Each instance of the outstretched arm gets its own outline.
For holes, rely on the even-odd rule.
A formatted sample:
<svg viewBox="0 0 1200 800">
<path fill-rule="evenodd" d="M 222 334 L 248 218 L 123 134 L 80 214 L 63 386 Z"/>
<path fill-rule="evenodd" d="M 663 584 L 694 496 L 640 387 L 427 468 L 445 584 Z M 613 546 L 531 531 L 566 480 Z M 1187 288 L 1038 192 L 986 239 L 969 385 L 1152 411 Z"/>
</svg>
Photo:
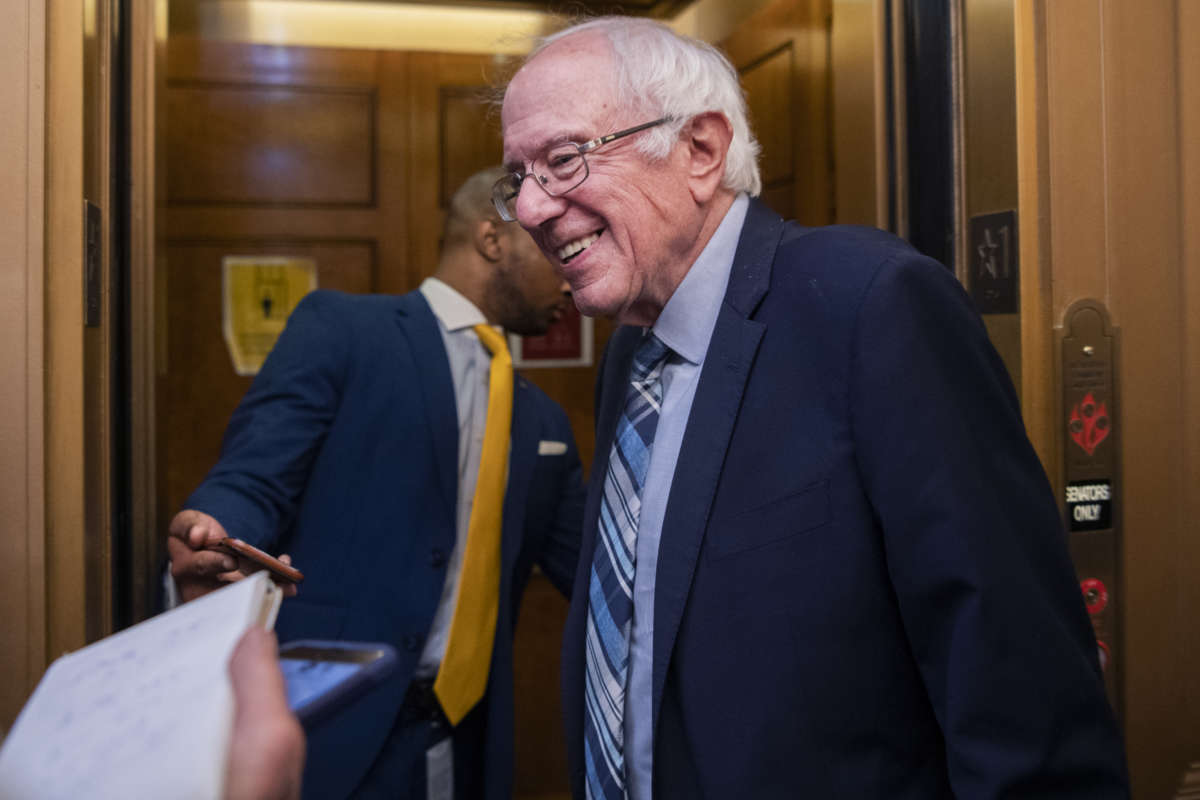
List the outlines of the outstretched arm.
<svg viewBox="0 0 1200 800">
<path fill-rule="evenodd" d="M 252 385 L 234 413 L 225 434 L 220 460 L 170 523 L 167 546 L 173 578 L 184 602 L 219 587 L 247 573 L 231 555 L 210 549 L 228 534 L 273 553 L 296 512 L 312 464 L 337 411 L 346 363 L 347 330 L 337 294 L 316 291 L 307 296 L 292 313 L 283 332 Z"/>
</svg>

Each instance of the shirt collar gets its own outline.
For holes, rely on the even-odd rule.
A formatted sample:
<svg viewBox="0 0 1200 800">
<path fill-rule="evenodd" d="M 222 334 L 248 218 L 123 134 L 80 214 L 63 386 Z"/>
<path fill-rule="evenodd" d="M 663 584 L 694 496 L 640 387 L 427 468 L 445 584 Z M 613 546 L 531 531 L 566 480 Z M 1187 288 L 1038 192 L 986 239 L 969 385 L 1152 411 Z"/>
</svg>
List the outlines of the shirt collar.
<svg viewBox="0 0 1200 800">
<path fill-rule="evenodd" d="M 451 286 L 435 277 L 428 277 L 419 285 L 419 290 L 428 302 L 435 316 L 449 333 L 487 322 L 482 312 L 467 298 Z"/>
<path fill-rule="evenodd" d="M 748 208 L 748 195 L 739 193 L 711 238 L 666 304 L 652 328 L 654 334 L 680 356 L 693 364 L 699 365 L 703 361 L 726 290 L 740 234 Z"/>
</svg>

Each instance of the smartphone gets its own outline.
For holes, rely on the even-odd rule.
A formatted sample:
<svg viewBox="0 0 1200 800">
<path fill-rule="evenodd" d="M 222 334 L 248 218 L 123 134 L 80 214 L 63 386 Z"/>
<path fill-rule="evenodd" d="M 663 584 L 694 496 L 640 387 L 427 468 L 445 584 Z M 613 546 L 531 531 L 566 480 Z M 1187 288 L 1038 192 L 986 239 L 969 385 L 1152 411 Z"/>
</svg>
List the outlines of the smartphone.
<svg viewBox="0 0 1200 800">
<path fill-rule="evenodd" d="M 239 539 L 231 537 L 225 537 L 217 546 L 236 557 L 243 558 L 262 568 L 268 570 L 278 582 L 283 582 L 295 584 L 301 582 L 304 578 L 303 573 L 298 570 L 263 551 Z"/>
<path fill-rule="evenodd" d="M 395 648 L 383 643 L 315 640 L 298 640 L 283 645 L 280 650 L 280 664 L 286 682 L 289 705 L 306 729 L 310 728 L 360 697 L 390 676 L 398 664 Z"/>
</svg>

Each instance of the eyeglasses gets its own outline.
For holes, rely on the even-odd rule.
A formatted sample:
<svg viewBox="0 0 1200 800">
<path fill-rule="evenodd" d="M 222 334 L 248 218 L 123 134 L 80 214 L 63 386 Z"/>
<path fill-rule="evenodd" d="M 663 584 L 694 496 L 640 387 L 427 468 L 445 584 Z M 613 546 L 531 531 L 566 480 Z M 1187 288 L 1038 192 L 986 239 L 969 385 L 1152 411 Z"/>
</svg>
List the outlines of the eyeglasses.
<svg viewBox="0 0 1200 800">
<path fill-rule="evenodd" d="M 590 173 L 584 155 L 610 142 L 671 121 L 672 117 L 664 117 L 659 119 L 590 140 L 581 144 L 566 142 L 551 145 L 532 161 L 529 172 L 518 170 L 503 177 L 492 186 L 492 200 L 495 208 L 503 220 L 510 222 L 516 220 L 516 203 L 525 178 L 534 176 L 538 185 L 550 196 L 556 197 L 572 190 L 584 182 Z"/>
</svg>

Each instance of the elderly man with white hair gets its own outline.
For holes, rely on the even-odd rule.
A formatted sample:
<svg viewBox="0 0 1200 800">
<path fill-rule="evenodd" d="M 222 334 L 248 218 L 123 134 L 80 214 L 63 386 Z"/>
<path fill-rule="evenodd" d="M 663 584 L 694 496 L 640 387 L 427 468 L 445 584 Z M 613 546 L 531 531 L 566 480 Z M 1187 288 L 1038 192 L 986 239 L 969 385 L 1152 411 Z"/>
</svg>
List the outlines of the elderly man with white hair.
<svg viewBox="0 0 1200 800">
<path fill-rule="evenodd" d="M 1098 656 L 1049 484 L 1023 429 L 1015 392 L 976 312 L 950 272 L 887 233 L 861 228 L 806 228 L 779 218 L 758 201 L 757 152 L 735 70 L 718 51 L 645 19 L 601 18 L 567 29 L 542 42 L 507 86 L 502 113 L 506 174 L 492 191 L 499 213 L 525 227 L 568 282 L 580 310 L 622 322 L 605 353 L 597 389 L 597 446 L 586 508 L 582 549 L 564 646 L 563 687 L 573 793 L 588 798 L 761 798 L 1122 797 L 1128 792 L 1121 738 L 1103 692 Z"/>
</svg>

